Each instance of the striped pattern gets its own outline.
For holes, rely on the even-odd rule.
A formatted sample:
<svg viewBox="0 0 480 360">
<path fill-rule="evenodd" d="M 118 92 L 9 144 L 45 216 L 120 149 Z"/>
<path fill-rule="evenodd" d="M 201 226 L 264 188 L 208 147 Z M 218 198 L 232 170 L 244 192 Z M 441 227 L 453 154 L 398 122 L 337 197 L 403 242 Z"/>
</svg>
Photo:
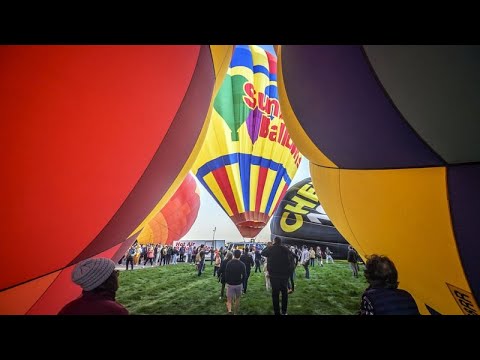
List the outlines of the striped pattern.
<svg viewBox="0 0 480 360">
<path fill-rule="evenodd" d="M 205 143 L 192 170 L 202 184 L 237 226 L 244 237 L 254 237 L 266 224 L 278 205 L 279 201 L 285 193 L 300 163 L 301 156 L 289 135 L 282 117 L 278 98 L 276 57 L 257 46 L 247 46 L 241 45 L 236 47 L 227 75 L 215 100 Z"/>
</svg>

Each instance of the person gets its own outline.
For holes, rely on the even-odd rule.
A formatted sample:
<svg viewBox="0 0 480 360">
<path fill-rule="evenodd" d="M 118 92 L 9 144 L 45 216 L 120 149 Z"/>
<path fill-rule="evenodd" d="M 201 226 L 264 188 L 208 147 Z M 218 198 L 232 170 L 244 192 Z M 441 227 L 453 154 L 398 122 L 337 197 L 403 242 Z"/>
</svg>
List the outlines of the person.
<svg viewBox="0 0 480 360">
<path fill-rule="evenodd" d="M 301 257 L 301 262 L 303 266 L 305 269 L 305 278 L 307 279 L 311 278 L 309 276 L 309 268 L 310 258 L 310 254 L 305 245 L 303 245 L 303 249 Z"/>
<path fill-rule="evenodd" d="M 246 271 L 245 264 L 240 261 L 241 251 L 237 249 L 233 251 L 233 259 L 226 264 L 225 273 L 225 278 L 227 286 L 227 311 L 230 316 L 232 313 L 232 302 L 234 302 L 233 307 L 233 315 L 237 315 L 239 310 L 240 302 L 244 280 L 246 276 Z"/>
<path fill-rule="evenodd" d="M 246 294 L 248 285 L 248 280 L 250 276 L 251 272 L 251 267 L 254 266 L 254 262 L 252 256 L 250 256 L 249 250 L 248 246 L 244 248 L 244 252 L 240 257 L 240 261 L 244 263 L 246 268 L 246 276 L 244 277 L 243 286 L 243 293 Z"/>
<path fill-rule="evenodd" d="M 419 315 L 419 311 L 415 301 L 411 294 L 405 290 L 398 288 L 398 272 L 393 262 L 386 256 L 374 254 L 368 257 L 364 273 L 369 286 L 362 295 L 360 310 L 360 315 Z"/>
<path fill-rule="evenodd" d="M 225 270 L 226 266 L 228 263 L 233 257 L 233 253 L 229 251 L 226 252 L 225 258 L 221 263 L 220 268 L 218 271 L 218 276 L 221 283 L 221 291 L 219 299 L 223 299 L 225 286 L 226 282 L 225 275 Z"/>
<path fill-rule="evenodd" d="M 330 259 L 333 264 L 334 262 L 332 255 L 334 253 L 330 250 L 328 246 L 327 246 L 325 251 L 326 259 L 326 263 L 327 265 Z"/>
<path fill-rule="evenodd" d="M 198 272 L 198 276 L 200 276 L 201 275 L 203 270 L 204 270 L 205 259 L 205 255 L 204 244 L 201 244 L 198 250 L 197 257 L 198 255 L 198 259 L 195 260 L 198 261 L 198 266 L 197 268 Z"/>
<path fill-rule="evenodd" d="M 89 258 L 78 263 L 74 268 L 71 275 L 72 281 L 83 289 L 82 295 L 78 298 L 65 305 L 57 315 L 128 315 L 129 313 L 125 307 L 115 301 L 115 296 L 118 289 L 118 270 L 115 270 L 115 263 L 111 260 L 107 258 Z"/>
<path fill-rule="evenodd" d="M 358 270 L 357 259 L 357 255 L 355 251 L 351 245 L 349 245 L 348 248 L 347 260 L 349 264 L 352 271 L 354 277 L 358 277 Z"/>
<path fill-rule="evenodd" d="M 281 315 L 287 315 L 288 301 L 288 292 L 287 288 L 288 279 L 292 270 L 292 266 L 290 260 L 290 251 L 287 247 L 282 246 L 280 237 L 275 237 L 273 245 L 267 247 L 262 251 L 261 255 L 267 257 L 267 267 L 272 290 L 272 301 L 275 315 L 280 315 L 280 309 L 279 302 L 280 292 L 282 295 L 282 304 Z"/>
</svg>

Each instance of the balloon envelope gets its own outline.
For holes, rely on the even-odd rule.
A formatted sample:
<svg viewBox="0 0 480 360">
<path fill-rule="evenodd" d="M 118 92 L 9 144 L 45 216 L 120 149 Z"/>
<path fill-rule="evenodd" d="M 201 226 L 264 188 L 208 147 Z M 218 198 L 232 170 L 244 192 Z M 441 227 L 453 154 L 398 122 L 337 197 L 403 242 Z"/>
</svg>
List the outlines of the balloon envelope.
<svg viewBox="0 0 480 360">
<path fill-rule="evenodd" d="M 480 251 L 477 215 L 480 211 L 480 148 L 477 143 L 480 130 L 480 46 L 281 46 L 280 55 L 279 91 L 286 122 L 297 145 L 310 162 L 312 179 L 319 199 L 340 232 L 363 256 L 378 252 L 392 258 L 398 268 L 400 286 L 413 294 L 422 313 L 465 314 L 479 314 L 480 286 L 480 267 L 477 255 Z"/>
<path fill-rule="evenodd" d="M 156 243 L 163 244 L 172 245 L 173 241 L 181 239 L 190 229 L 197 217 L 200 204 L 200 190 L 193 176 L 190 172 L 175 193 L 165 206 L 146 226 L 139 235 L 137 239 L 139 243 L 144 244 Z"/>
<path fill-rule="evenodd" d="M 70 283 L 71 268 L 81 260 L 95 256 L 112 257 L 124 241 L 165 195 L 182 180 L 198 150 L 195 145 L 203 140 L 204 127 L 218 72 L 222 79 L 220 63 L 230 60 L 229 47 L 192 46 L 0 46 L 0 102 L 1 166 L 3 170 L 0 192 L 3 203 L 0 213 L 6 227 L 1 245 L 6 254 L 20 254 L 26 261 L 19 262 L 17 256 L 6 256 L 3 263 L 8 270 L 0 275 L 0 314 L 55 313 L 68 300 L 79 294 L 80 288 Z"/>
<path fill-rule="evenodd" d="M 203 147 L 192 169 L 199 180 L 236 225 L 243 237 L 255 237 L 267 223 L 287 189 L 299 166 L 301 156 L 289 135 L 284 123 L 280 109 L 276 82 L 277 74 L 276 56 L 257 46 L 236 46 L 229 69 L 214 103 L 210 124 Z"/>
<path fill-rule="evenodd" d="M 348 248 L 348 243 L 335 227 L 319 202 L 314 189 L 311 178 L 309 177 L 295 184 L 290 187 L 281 201 L 279 206 L 275 212 L 270 223 L 271 236 L 272 240 L 277 236 L 282 239 L 282 243 L 299 246 L 304 245 L 315 248 L 319 246 L 324 250 L 327 245 L 333 253 L 333 257 L 346 259 Z"/>
</svg>

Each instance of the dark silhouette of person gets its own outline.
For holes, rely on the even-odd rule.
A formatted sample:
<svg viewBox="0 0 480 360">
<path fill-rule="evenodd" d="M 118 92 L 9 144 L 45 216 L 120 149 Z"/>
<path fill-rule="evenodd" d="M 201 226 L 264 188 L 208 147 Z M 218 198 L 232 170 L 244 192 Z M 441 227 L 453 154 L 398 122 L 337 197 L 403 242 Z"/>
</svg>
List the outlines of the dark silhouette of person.
<svg viewBox="0 0 480 360">
<path fill-rule="evenodd" d="M 244 247 L 244 252 L 240 257 L 240 261 L 244 263 L 246 268 L 246 276 L 244 277 L 243 286 L 243 291 L 244 295 L 247 291 L 248 283 L 249 276 L 250 278 L 251 270 L 252 266 L 254 266 L 254 262 L 252 256 L 250 256 L 248 247 Z"/>
<path fill-rule="evenodd" d="M 364 271 L 365 276 L 370 286 L 365 291 L 362 296 L 360 311 L 360 315 L 420 315 L 416 302 L 410 293 L 402 289 L 398 289 L 398 273 L 394 264 L 388 257 L 381 255 L 373 254 L 367 258 L 366 267 Z"/>
<path fill-rule="evenodd" d="M 267 247 L 262 251 L 261 255 L 267 257 L 267 268 L 270 278 L 272 293 L 272 301 L 275 315 L 280 315 L 279 296 L 280 298 L 280 291 L 282 295 L 282 304 L 281 315 L 287 315 L 288 299 L 288 280 L 291 272 L 290 251 L 287 247 L 283 246 L 279 237 L 275 237 L 273 245 Z"/>
</svg>

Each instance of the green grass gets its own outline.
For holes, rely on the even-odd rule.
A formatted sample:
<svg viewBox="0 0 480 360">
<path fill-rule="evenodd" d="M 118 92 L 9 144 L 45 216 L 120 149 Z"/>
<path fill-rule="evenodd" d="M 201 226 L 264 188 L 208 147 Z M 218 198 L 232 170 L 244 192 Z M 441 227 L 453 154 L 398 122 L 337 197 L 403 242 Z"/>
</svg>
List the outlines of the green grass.
<svg viewBox="0 0 480 360">
<path fill-rule="evenodd" d="M 219 299 L 221 285 L 213 275 L 213 267 L 208 264 L 204 273 L 199 278 L 193 265 L 180 263 L 175 265 L 141 269 L 130 271 L 122 271 L 119 278 L 120 287 L 117 293 L 117 301 L 124 305 L 131 314 L 183 315 L 226 315 L 226 309 L 225 300 Z M 310 279 L 305 279 L 305 272 L 302 266 L 296 267 L 295 292 L 289 295 L 288 315 L 350 315 L 358 312 L 361 294 L 367 286 L 361 265 L 360 278 L 353 278 L 348 263 L 344 261 L 338 261 L 321 267 L 310 267 Z M 252 272 L 248 284 L 247 294 L 242 296 L 239 314 L 264 315 L 273 314 L 271 293 L 266 291 L 264 274 Z"/>
</svg>

